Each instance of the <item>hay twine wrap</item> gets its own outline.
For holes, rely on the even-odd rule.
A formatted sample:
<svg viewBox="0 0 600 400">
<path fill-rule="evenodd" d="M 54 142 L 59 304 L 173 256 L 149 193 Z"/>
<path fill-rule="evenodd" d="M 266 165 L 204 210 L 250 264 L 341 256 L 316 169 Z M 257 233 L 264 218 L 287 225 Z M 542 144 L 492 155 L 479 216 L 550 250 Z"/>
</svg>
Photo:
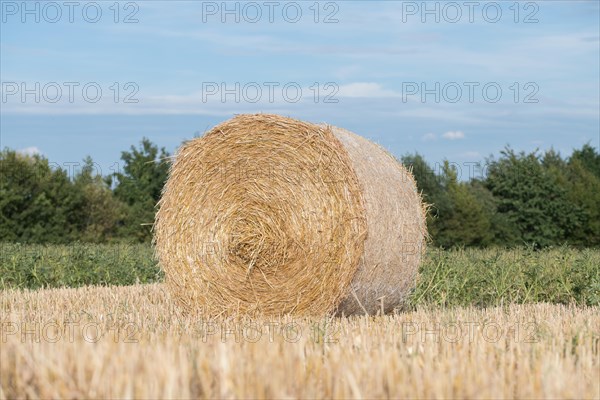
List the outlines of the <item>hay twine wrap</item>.
<svg viewBox="0 0 600 400">
<path fill-rule="evenodd" d="M 238 116 L 217 126 L 200 138 L 186 142 L 178 151 L 160 200 L 154 228 L 154 239 L 157 258 L 166 275 L 167 286 L 185 310 L 206 315 L 273 315 L 374 314 L 381 310 L 387 312 L 402 304 L 415 282 L 426 235 L 424 207 L 411 173 L 380 147 L 346 130 L 324 125 L 317 125 L 275 115 L 257 114 Z"/>
</svg>

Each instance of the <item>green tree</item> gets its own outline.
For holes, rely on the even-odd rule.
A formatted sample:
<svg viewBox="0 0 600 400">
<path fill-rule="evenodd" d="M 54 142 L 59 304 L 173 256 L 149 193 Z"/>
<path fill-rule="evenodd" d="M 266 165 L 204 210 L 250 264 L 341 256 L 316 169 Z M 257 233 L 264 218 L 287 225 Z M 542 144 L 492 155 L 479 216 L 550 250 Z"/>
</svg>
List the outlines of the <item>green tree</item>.
<svg viewBox="0 0 600 400">
<path fill-rule="evenodd" d="M 402 158 L 402 163 L 411 168 L 416 181 L 418 190 L 422 192 L 424 201 L 430 205 L 427 221 L 428 230 L 434 244 L 442 247 L 467 246 L 483 246 L 489 243 L 494 235 L 490 231 L 490 213 L 485 209 L 485 205 L 478 199 L 476 190 L 471 185 L 458 181 L 456 171 L 450 166 L 449 162 L 445 160 L 441 173 L 437 175 L 420 154 L 406 155 Z"/>
<path fill-rule="evenodd" d="M 478 201 L 481 204 L 482 210 L 485 214 L 485 218 L 489 221 L 489 232 L 486 238 L 481 244 L 502 246 L 507 247 L 514 246 L 520 244 L 520 235 L 515 224 L 508 219 L 505 214 L 498 212 L 499 199 L 495 197 L 486 186 L 484 180 L 474 179 L 468 185 L 471 193 Z"/>
<path fill-rule="evenodd" d="M 569 200 L 583 209 L 584 215 L 582 226 L 573 235 L 573 241 L 580 246 L 600 246 L 600 156 L 595 149 L 586 144 L 581 150 L 575 150 L 566 164 L 564 174 L 564 185 L 567 190 Z"/>
<path fill-rule="evenodd" d="M 501 154 L 501 158 L 497 161 L 492 161 L 489 166 L 486 186 L 498 200 L 498 211 L 506 216 L 510 222 L 516 226 L 522 242 L 545 246 L 566 242 L 570 239 L 580 226 L 584 217 L 582 209 L 569 200 L 567 190 L 562 186 L 554 173 L 544 166 L 537 152 L 526 154 L 522 152 L 518 154 L 507 147 Z M 555 157 L 549 157 L 547 164 L 553 164 L 549 161 Z"/>
<path fill-rule="evenodd" d="M 436 242 L 437 232 L 437 226 L 435 222 L 442 215 L 448 214 L 450 205 L 448 197 L 445 188 L 442 183 L 440 177 L 436 175 L 434 170 L 429 166 L 423 157 L 418 153 L 414 155 L 408 154 L 403 156 L 401 160 L 403 164 L 411 170 L 416 182 L 417 188 L 422 195 L 423 200 L 428 206 L 427 220 L 428 232 L 434 243 Z"/>
<path fill-rule="evenodd" d="M 586 144 L 579 150 L 575 150 L 570 157 L 570 161 L 578 160 L 582 166 L 593 174 L 600 179 L 600 153 L 597 152 L 593 146 Z"/>
<path fill-rule="evenodd" d="M 483 246 L 488 244 L 492 237 L 489 216 L 484 207 L 471 190 L 469 184 L 457 181 L 457 172 L 445 160 L 442 172 L 443 181 L 447 196 L 448 205 L 445 209 L 446 213 L 440 213 L 439 217 L 434 222 L 434 243 L 447 248 L 457 246 Z"/>
<path fill-rule="evenodd" d="M 147 138 L 143 138 L 138 148 L 131 146 L 130 151 L 122 152 L 121 158 L 123 162 L 122 171 L 115 173 L 116 185 L 114 192 L 117 198 L 127 205 L 123 226 L 121 230 L 123 236 L 138 241 L 147 241 L 151 239 L 151 226 L 154 222 L 155 206 L 160 197 L 162 189 L 167 178 L 169 167 L 169 155 L 164 148 L 160 149 Z"/>
<path fill-rule="evenodd" d="M 81 234 L 80 240 L 87 242 L 107 242 L 115 239 L 117 235 L 117 229 L 125 214 L 125 205 L 115 197 L 106 180 L 97 172 L 92 159 L 88 156 L 84 161 L 83 166 L 80 173 L 75 176 L 74 183 L 75 187 L 80 196 L 82 196 L 85 207 L 79 211 L 78 221 Z"/>
<path fill-rule="evenodd" d="M 43 242 L 62 243 L 78 239 L 78 219 L 76 210 L 81 209 L 83 204 L 65 170 L 58 168 L 54 169 L 50 167 L 48 160 L 38 154 L 32 156 L 20 154 L 12 150 L 6 149 L 0 153 L 0 218 L 1 222 L 0 235 L 0 240 L 30 243 L 39 243 Z"/>
</svg>

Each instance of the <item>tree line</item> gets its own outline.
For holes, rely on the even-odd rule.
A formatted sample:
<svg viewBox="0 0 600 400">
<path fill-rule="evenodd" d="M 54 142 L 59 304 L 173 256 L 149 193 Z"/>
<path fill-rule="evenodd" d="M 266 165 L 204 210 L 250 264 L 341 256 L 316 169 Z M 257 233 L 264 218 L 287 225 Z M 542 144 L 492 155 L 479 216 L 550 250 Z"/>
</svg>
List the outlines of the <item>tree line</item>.
<svg viewBox="0 0 600 400">
<path fill-rule="evenodd" d="M 596 247 L 600 245 L 600 153 L 587 143 L 565 158 L 555 151 L 516 152 L 509 147 L 477 166 L 483 173 L 462 180 L 456 164 L 446 161 L 438 168 L 431 167 L 421 154 L 407 154 L 400 159 L 413 173 L 424 200 L 429 206 L 427 222 L 433 245 L 448 248 L 457 246 L 474 247 L 498 246 L 509 247 L 524 245 L 538 247 L 566 244 L 579 247 Z M 132 146 L 121 154 L 122 170 L 103 176 L 97 173 L 92 158 L 85 158 L 80 169 L 72 175 L 66 168 L 56 168 L 42 155 L 24 155 L 14 150 L 4 149 L 0 153 L 0 242 L 41 243 L 66 243 L 74 241 L 101 243 L 120 241 L 147 242 L 151 240 L 151 227 L 154 220 L 155 208 L 168 174 L 170 153 L 144 138 L 138 146 Z"/>
</svg>

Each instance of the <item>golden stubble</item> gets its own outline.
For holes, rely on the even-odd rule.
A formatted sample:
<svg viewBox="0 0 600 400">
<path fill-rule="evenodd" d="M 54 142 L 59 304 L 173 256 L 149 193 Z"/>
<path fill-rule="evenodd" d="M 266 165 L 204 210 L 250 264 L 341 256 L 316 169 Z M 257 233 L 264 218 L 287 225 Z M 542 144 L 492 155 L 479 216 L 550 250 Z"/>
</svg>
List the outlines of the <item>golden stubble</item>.
<svg viewBox="0 0 600 400">
<path fill-rule="evenodd" d="M 599 369 L 600 309 L 545 304 L 519 305 L 491 308 L 422 309 L 395 315 L 334 318 L 223 318 L 203 320 L 180 314 L 162 283 L 124 287 L 92 287 L 31 291 L 9 290 L 0 293 L 2 330 L 0 358 L 0 398 L 380 398 L 600 398 L 598 382 Z"/>
</svg>

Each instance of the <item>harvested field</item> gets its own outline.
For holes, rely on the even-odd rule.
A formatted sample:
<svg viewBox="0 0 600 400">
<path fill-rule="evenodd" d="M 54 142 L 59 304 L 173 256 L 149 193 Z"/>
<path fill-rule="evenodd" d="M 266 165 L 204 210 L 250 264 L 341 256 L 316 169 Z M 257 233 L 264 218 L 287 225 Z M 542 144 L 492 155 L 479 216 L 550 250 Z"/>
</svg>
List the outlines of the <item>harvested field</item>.
<svg viewBox="0 0 600 400">
<path fill-rule="evenodd" d="M 0 362 L 0 398 L 127 398 L 181 398 L 198 397 L 217 398 L 304 397 L 358 398 L 362 397 L 459 398 L 469 397 L 500 398 L 599 398 L 600 390 L 597 378 L 600 372 L 600 308 L 544 304 L 514 305 L 482 309 L 472 308 L 433 309 L 421 308 L 397 315 L 324 319 L 237 319 L 201 320 L 179 315 L 162 284 L 117 287 L 84 287 L 76 289 L 6 290 L 0 292 L 2 327 Z"/>
</svg>

